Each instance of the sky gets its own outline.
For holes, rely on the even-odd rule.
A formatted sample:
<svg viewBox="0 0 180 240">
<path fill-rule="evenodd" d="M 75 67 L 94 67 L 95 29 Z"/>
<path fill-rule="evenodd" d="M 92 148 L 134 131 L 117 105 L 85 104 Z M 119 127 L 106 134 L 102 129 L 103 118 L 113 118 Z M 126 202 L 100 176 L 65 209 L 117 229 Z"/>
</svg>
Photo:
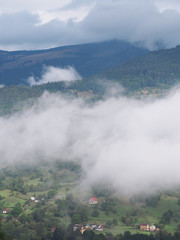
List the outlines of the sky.
<svg viewBox="0 0 180 240">
<path fill-rule="evenodd" d="M 160 45 L 166 47 L 174 47 L 180 43 L 180 1 L 178 0 L 90 0 L 53 0 L 49 1 L 45 0 L 5 0 L 0 0 L 0 49 L 8 50 L 33 49 L 40 49 L 68 45 L 77 44 L 115 39 L 125 40 L 134 43 L 140 42 L 144 46 L 150 49 L 155 49 Z"/>
</svg>

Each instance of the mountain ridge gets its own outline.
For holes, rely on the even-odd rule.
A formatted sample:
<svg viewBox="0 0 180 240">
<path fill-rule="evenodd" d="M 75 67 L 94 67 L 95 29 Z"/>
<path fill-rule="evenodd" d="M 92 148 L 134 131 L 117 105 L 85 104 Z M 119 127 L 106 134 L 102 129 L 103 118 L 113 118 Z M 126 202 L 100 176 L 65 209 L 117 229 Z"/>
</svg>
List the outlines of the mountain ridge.
<svg viewBox="0 0 180 240">
<path fill-rule="evenodd" d="M 49 66 L 59 67 L 63 68 L 69 66 L 73 66 L 77 71 L 83 78 L 89 77 L 112 67 L 125 62 L 130 59 L 148 52 L 148 50 L 143 48 L 137 47 L 126 42 L 115 40 L 103 42 L 96 43 L 92 43 L 60 47 L 43 50 L 23 51 L 16 51 L 10 52 L 4 51 L 0 51 L 0 84 L 9 85 L 16 85 L 20 84 L 27 85 L 27 78 L 33 76 L 40 77 L 42 73 L 44 65 Z"/>
<path fill-rule="evenodd" d="M 95 78 L 99 77 L 100 78 L 112 79 L 122 84 L 126 88 L 133 90 L 136 90 L 141 88 L 150 87 L 155 87 L 159 88 L 163 87 L 172 86 L 180 81 L 180 46 L 176 46 L 175 48 L 159 50 L 158 51 L 150 52 L 144 55 L 128 61 L 127 62 L 105 71 L 93 77 Z"/>
</svg>

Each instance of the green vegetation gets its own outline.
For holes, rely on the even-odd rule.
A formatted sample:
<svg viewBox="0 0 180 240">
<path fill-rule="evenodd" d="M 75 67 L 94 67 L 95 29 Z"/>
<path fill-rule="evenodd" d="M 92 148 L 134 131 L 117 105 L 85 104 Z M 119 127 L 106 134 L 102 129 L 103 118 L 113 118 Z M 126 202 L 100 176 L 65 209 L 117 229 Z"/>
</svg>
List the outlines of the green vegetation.
<svg viewBox="0 0 180 240">
<path fill-rule="evenodd" d="M 159 193 L 149 196 L 141 194 L 141 197 L 135 196 L 131 198 L 127 198 L 114 196 L 113 191 L 100 184 L 90 190 L 88 195 L 82 196 L 83 193 L 80 187 L 81 173 L 81 168 L 76 162 L 66 162 L 57 160 L 57 161 L 38 166 L 10 166 L 0 170 L 0 217 L 2 221 L 0 233 L 2 232 L 2 237 L 9 240 L 14 239 L 58 239 L 62 236 L 60 239 L 108 239 L 108 236 L 115 236 L 111 239 L 117 240 L 130 239 L 160 239 L 156 237 L 162 232 L 169 232 L 170 239 L 177 239 L 172 237 L 178 234 L 180 223 L 179 190 L 177 190 L 172 193 Z M 83 235 L 77 231 L 73 231 L 74 224 L 81 224 L 85 222 L 104 225 L 104 230 L 98 235 L 98 231 L 86 230 Z M 154 225 L 160 228 L 160 232 L 151 233 L 144 231 L 140 231 L 139 226 L 143 223 Z M 88 201 L 91 196 L 98 196 L 98 204 L 89 205 Z M 7 213 L 3 213 L 6 209 Z M 67 238 L 67 232 L 69 237 Z M 167 239 L 162 237 L 161 239 Z"/>
<path fill-rule="evenodd" d="M 100 183 L 96 184 L 89 189 L 89 193 L 84 194 L 81 188 L 82 175 L 82 171 L 78 163 L 58 160 L 57 161 L 28 166 L 24 165 L 5 166 L 0 171 L 0 217 L 1 221 L 0 232 L 0 239 L 10 239 L 54 240 L 58 239 L 67 240 L 89 240 L 102 240 L 106 239 L 117 240 L 147 240 L 156 240 L 160 239 L 171 240 L 180 240 L 180 189 L 174 189 L 170 191 L 159 192 L 149 195 L 143 193 L 137 196 L 130 197 L 116 196 L 111 187 Z M 91 95 L 92 102 L 102 98 L 106 91 L 106 87 L 103 81 L 96 81 L 97 77 L 113 79 L 126 87 L 126 94 L 159 94 L 163 93 L 171 86 L 179 81 L 180 77 L 179 59 L 180 53 L 180 46 L 174 49 L 164 50 L 150 53 L 142 57 L 137 58 L 93 78 L 75 82 L 68 86 L 64 82 L 54 83 L 50 83 L 39 86 L 30 87 L 24 86 L 13 86 L 5 87 L 0 89 L 0 114 L 3 115 L 22 110 L 26 106 L 31 106 L 46 90 L 52 93 L 60 93 L 73 98 L 78 96 L 84 91 L 85 95 Z M 86 230 L 82 235 L 79 230 L 73 231 L 75 224 L 85 224 L 83 223 L 103 226 L 103 231 L 95 230 Z M 155 225 L 158 231 L 153 232 L 139 230 L 142 223 L 151 225 Z M 98 204 L 90 205 L 88 201 L 90 197 L 98 197 Z M 16 57 L 20 60 L 22 56 L 13 56 L 8 61 L 14 61 Z M 27 52 L 25 54 L 29 56 Z"/>
<path fill-rule="evenodd" d="M 180 79 L 180 70 L 179 66 L 180 60 L 180 45 L 175 48 L 171 49 L 166 49 L 153 52 L 149 53 L 145 55 L 129 61 L 126 63 L 118 66 L 103 73 L 97 76 L 99 77 L 116 80 L 124 86 L 128 90 L 134 91 L 139 89 L 143 89 L 147 87 L 157 88 L 162 89 L 172 86 L 176 83 L 178 83 Z"/>
</svg>

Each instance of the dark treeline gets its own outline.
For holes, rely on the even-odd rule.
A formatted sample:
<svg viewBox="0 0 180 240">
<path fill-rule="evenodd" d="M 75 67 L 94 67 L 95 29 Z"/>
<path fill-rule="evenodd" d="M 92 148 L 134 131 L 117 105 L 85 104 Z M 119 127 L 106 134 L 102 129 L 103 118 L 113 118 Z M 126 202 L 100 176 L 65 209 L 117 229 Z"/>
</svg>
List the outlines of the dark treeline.
<svg viewBox="0 0 180 240">
<path fill-rule="evenodd" d="M 119 82 L 128 90 L 137 90 L 148 87 L 161 88 L 165 88 L 173 85 L 174 84 L 179 82 L 180 78 L 180 70 L 179 66 L 180 60 L 180 47 L 178 47 L 171 49 L 162 50 L 149 53 L 143 56 L 137 58 L 119 66 L 109 70 L 99 75 L 99 77 L 102 77 L 115 80 Z"/>
</svg>

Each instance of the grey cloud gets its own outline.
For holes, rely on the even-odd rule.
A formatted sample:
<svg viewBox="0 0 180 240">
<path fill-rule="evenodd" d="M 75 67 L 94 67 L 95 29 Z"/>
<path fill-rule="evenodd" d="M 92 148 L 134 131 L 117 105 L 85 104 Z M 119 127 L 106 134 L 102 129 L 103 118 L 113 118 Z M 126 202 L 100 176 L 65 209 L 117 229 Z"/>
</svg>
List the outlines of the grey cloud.
<svg viewBox="0 0 180 240">
<path fill-rule="evenodd" d="M 145 102 L 134 100 L 130 100 L 124 97 L 109 98 L 89 106 L 80 99 L 67 99 L 60 95 L 51 95 L 47 93 L 32 107 L 13 115 L 8 118 L 0 117 L 0 146 L 1 166 L 9 162 L 36 162 L 40 159 L 46 161 L 52 161 L 59 158 L 68 160 L 79 161 L 85 174 L 85 179 L 81 182 L 87 186 L 91 186 L 100 181 L 105 181 L 110 183 L 118 192 L 130 194 L 143 191 L 149 192 L 179 185 L 180 180 L 179 169 L 180 147 L 180 129 L 179 125 L 180 119 L 180 111 L 177 103 L 180 101 L 180 90 L 164 99 L 151 102 Z"/>
<path fill-rule="evenodd" d="M 71 26 L 62 22 L 58 20 L 54 20 L 48 23 L 43 25 L 39 25 L 40 21 L 38 14 L 32 14 L 26 11 L 18 13 L 0 15 L 0 31 L 4 34 L 1 34 L 0 41 L 0 45 L 8 50 L 8 46 L 15 46 L 13 47 L 21 50 L 22 46 L 28 49 L 37 48 L 51 47 L 52 46 L 61 45 L 61 43 L 65 43 L 65 38 L 69 35 L 68 31 Z"/>
<path fill-rule="evenodd" d="M 33 11 L 33 12 L 49 10 L 59 8 L 57 7 L 62 7 L 66 4 L 70 2 L 72 1 L 70 0 L 60 0 L 62 1 L 56 0 L 47 1 L 45 0 L 33 0 L 29 1 L 19 0 L 15 0 L 13 1 L 9 0 L 3 1 L 5 0 L 0 0 L 1 11 L 4 12 L 17 12 L 25 10 Z"/>
<path fill-rule="evenodd" d="M 58 18 L 44 24 L 40 24 L 40 19 L 38 14 L 33 14 L 27 11 L 15 13 L 3 14 L 0 15 L 0 28 L 1 32 L 0 43 L 0 47 L 7 49 L 11 46 L 17 49 L 27 48 L 28 49 L 46 48 L 56 46 L 82 43 L 87 42 L 107 40 L 116 38 L 126 40 L 132 42 L 139 42 L 144 43 L 145 46 L 151 49 L 155 48 L 157 42 L 161 42 L 167 47 L 172 47 L 180 43 L 180 28 L 179 24 L 180 20 L 180 13 L 172 9 L 161 12 L 158 10 L 157 5 L 153 0 L 144 1 L 140 0 L 123 0 L 119 1 L 113 0 L 106 0 L 102 1 L 99 1 L 94 4 L 89 13 L 81 22 L 74 22 L 73 17 L 67 22 L 60 21 Z M 71 4 L 66 6 L 67 10 L 84 6 L 83 2 L 74 0 Z M 96 2 L 92 1 L 87 1 L 85 5 L 89 6 Z"/>
<path fill-rule="evenodd" d="M 167 47 L 171 47 L 177 45 L 180 39 L 179 30 L 180 13 L 170 10 L 160 13 L 152 1 L 134 1 L 128 0 L 126 1 L 112 2 L 110 5 L 108 1 L 96 5 L 83 22 L 81 22 L 82 28 L 86 33 L 87 38 L 92 39 L 95 35 L 98 40 L 106 39 L 107 41 L 110 37 L 126 40 L 132 42 L 144 42 L 145 46 L 151 49 L 155 46 L 155 43 L 160 41 L 164 43 Z"/>
</svg>

